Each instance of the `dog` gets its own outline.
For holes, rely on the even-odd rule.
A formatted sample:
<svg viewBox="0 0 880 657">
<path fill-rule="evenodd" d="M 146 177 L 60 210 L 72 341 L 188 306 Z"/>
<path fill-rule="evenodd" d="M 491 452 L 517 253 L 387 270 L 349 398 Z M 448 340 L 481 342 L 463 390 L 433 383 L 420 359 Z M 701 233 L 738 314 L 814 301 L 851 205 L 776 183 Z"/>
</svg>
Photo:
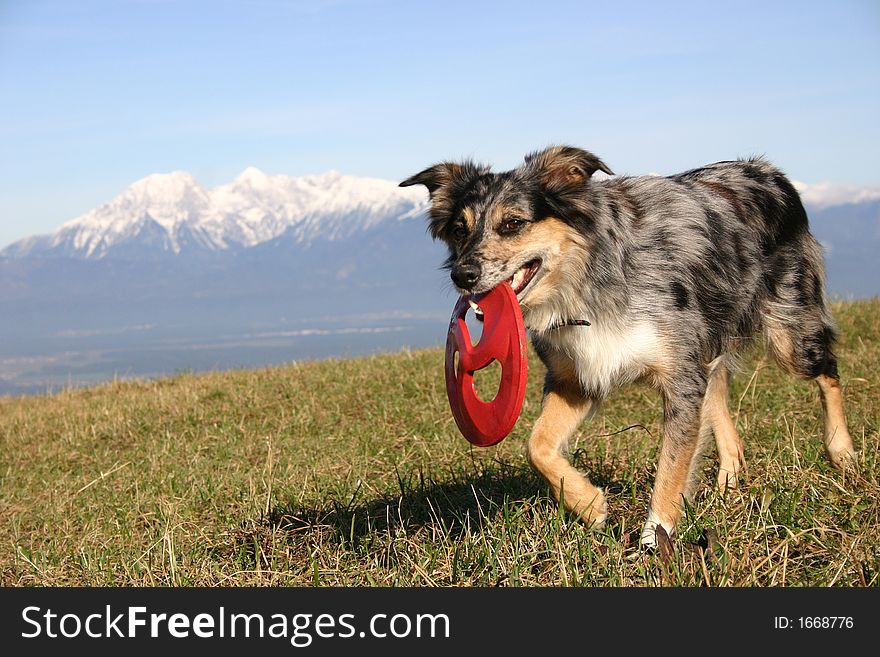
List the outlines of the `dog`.
<svg viewBox="0 0 880 657">
<path fill-rule="evenodd" d="M 605 494 L 572 466 L 565 454 L 570 437 L 613 389 L 641 380 L 662 394 L 664 415 L 662 442 L 651 499 L 639 542 L 646 548 L 656 547 L 661 529 L 671 537 L 695 486 L 703 448 L 713 433 L 720 461 L 717 483 L 721 489 L 735 488 L 743 463 L 743 446 L 727 407 L 729 380 L 737 355 L 760 330 L 774 358 L 787 373 L 817 382 L 824 412 L 824 445 L 832 463 L 842 470 L 854 464 L 855 453 L 845 418 L 834 346 L 837 332 L 826 298 L 823 257 L 820 245 L 809 231 L 807 214 L 792 183 L 763 157 L 720 162 L 671 176 L 618 177 L 593 153 L 571 146 L 553 146 L 526 156 L 521 166 L 498 174 L 472 161 L 438 163 L 401 182 L 400 186 L 425 185 L 430 195 L 429 233 L 449 246 L 447 268 L 459 293 L 474 296 L 507 281 L 516 293 L 531 342 L 546 368 L 542 408 L 527 445 L 529 463 L 547 482 L 554 496 L 590 527 L 600 527 L 608 516 Z M 611 177 L 593 179 L 598 170 Z"/>
</svg>

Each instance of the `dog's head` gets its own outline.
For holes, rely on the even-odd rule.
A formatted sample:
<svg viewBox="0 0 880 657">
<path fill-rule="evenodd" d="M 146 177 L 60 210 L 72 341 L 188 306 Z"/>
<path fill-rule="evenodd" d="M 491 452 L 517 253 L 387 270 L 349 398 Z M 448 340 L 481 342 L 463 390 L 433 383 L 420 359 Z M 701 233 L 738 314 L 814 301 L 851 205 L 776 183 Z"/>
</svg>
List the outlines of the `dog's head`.
<svg viewBox="0 0 880 657">
<path fill-rule="evenodd" d="M 508 279 L 523 306 L 536 306 L 551 295 L 578 260 L 583 263 L 589 232 L 578 226 L 590 217 L 590 179 L 597 170 L 613 174 L 601 160 L 589 152 L 569 146 L 555 146 L 527 156 L 520 167 L 507 172 L 492 173 L 489 168 L 469 162 L 437 164 L 401 182 L 400 186 L 425 185 L 431 197 L 430 230 L 434 238 L 443 240 L 449 248 L 448 266 L 453 282 L 461 293 L 479 293 L 487 291 Z"/>
</svg>

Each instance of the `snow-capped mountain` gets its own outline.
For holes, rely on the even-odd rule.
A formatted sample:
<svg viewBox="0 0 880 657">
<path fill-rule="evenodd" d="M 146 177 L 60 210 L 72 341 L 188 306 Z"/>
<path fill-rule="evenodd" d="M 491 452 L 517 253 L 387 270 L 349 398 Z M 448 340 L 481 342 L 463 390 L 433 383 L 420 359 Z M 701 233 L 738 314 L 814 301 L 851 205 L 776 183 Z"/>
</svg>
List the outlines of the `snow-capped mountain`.
<svg viewBox="0 0 880 657">
<path fill-rule="evenodd" d="M 367 231 L 388 222 L 397 222 L 421 216 L 427 206 L 427 196 L 421 188 L 399 188 L 394 181 L 341 175 L 333 171 L 320 175 L 296 177 L 266 174 L 250 166 L 230 183 L 211 189 L 204 188 L 189 173 L 181 171 L 147 176 L 104 205 L 64 224 L 52 234 L 27 238 L 8 246 L 1 255 L 17 258 L 35 255 L 51 255 L 92 259 L 120 256 L 128 259 L 161 254 L 174 254 L 194 250 L 223 251 L 251 248 L 283 236 L 296 244 L 307 244 L 317 239 L 334 241 Z"/>
<path fill-rule="evenodd" d="M 20 240 L 0 253 L 0 394 L 40 390 L 49 385 L 105 380 L 115 375 L 156 375 L 182 369 L 254 366 L 297 359 L 435 344 L 443 333 L 452 300 L 448 275 L 440 269 L 446 248 L 430 239 L 423 216 L 429 198 L 423 189 L 398 187 L 394 181 L 348 176 L 336 172 L 300 177 L 270 175 L 249 167 L 230 183 L 205 189 L 187 172 L 148 175 L 99 208 L 67 222 L 51 234 Z"/>
</svg>

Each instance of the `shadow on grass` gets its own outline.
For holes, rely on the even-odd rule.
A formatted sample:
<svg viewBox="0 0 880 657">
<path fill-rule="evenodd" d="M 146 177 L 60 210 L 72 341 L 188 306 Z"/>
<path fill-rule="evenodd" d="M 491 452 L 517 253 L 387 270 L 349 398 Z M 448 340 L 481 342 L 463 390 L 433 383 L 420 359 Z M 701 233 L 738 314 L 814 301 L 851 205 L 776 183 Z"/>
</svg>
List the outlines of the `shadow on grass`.
<svg viewBox="0 0 880 657">
<path fill-rule="evenodd" d="M 552 500 L 547 485 L 530 468 L 497 462 L 492 467 L 476 472 L 466 469 L 444 473 L 442 481 L 426 477 L 423 471 L 398 476 L 399 493 L 359 502 L 357 490 L 347 504 L 331 498 L 321 508 L 310 508 L 295 504 L 279 504 L 272 507 L 266 521 L 272 527 L 301 536 L 308 533 L 325 533 L 329 528 L 342 542 L 354 545 L 369 534 L 405 532 L 431 526 L 452 538 L 479 529 L 502 514 L 516 514 L 520 504 L 530 501 L 545 507 L 547 513 L 555 513 L 556 502 Z M 613 469 L 594 463 L 589 469 L 591 481 L 607 490 L 622 490 L 628 483 L 614 479 Z M 575 459 L 575 466 L 585 465 L 582 460 Z"/>
<path fill-rule="evenodd" d="M 429 478 L 421 471 L 405 475 L 398 474 L 398 493 L 358 502 L 359 490 L 347 504 L 331 498 L 322 508 L 310 508 L 294 505 L 277 505 L 271 509 L 267 522 L 280 529 L 299 534 L 310 531 L 323 532 L 329 528 L 336 532 L 341 541 L 355 543 L 369 534 L 412 530 L 432 525 L 449 535 L 456 536 L 465 531 L 476 529 L 499 513 L 508 502 L 538 497 L 546 493 L 542 482 L 529 470 L 503 466 L 476 473 L 466 471 L 450 472 L 442 482 Z"/>
</svg>

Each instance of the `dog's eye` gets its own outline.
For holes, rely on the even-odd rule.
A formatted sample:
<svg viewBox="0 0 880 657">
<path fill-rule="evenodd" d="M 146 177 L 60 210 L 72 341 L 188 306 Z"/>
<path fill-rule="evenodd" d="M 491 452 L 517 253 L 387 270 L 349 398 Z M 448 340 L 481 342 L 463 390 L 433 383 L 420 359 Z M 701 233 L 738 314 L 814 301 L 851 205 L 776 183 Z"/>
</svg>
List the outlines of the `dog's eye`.
<svg viewBox="0 0 880 657">
<path fill-rule="evenodd" d="M 468 232 L 466 228 L 462 225 L 456 225 L 453 229 L 452 234 L 455 239 L 462 240 L 467 236 Z"/>
<path fill-rule="evenodd" d="M 511 235 L 517 233 L 525 226 L 525 220 L 511 218 L 503 220 L 499 228 L 500 234 Z"/>
</svg>

